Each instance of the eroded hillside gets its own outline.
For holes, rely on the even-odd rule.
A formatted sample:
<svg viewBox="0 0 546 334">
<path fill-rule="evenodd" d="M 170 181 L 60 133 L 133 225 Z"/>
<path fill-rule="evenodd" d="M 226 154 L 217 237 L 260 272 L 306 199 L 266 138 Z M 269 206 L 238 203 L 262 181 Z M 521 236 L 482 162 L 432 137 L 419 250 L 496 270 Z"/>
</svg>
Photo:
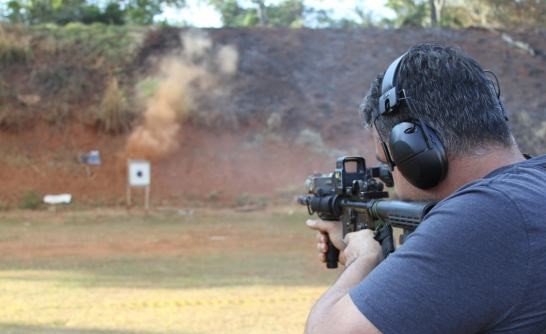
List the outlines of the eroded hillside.
<svg viewBox="0 0 546 334">
<path fill-rule="evenodd" d="M 486 67 L 496 72 L 501 83 L 502 95 L 514 132 L 524 151 L 536 154 L 546 152 L 546 98 L 544 94 L 546 74 L 546 31 L 506 33 L 476 29 L 462 30 L 345 30 L 231 29 L 187 30 L 168 28 L 152 30 L 125 31 L 75 26 L 70 34 L 57 30 L 29 31 L 4 26 L 0 66 L 0 176 L 3 180 L 0 199 L 4 205 L 16 206 L 27 189 L 42 194 L 67 192 L 73 194 L 76 202 L 90 204 L 122 204 L 125 199 L 127 158 L 152 158 L 152 201 L 157 205 L 176 205 L 194 200 L 243 205 L 289 198 L 301 188 L 305 176 L 315 171 L 328 171 L 333 168 L 335 156 L 343 154 L 364 154 L 373 162 L 368 132 L 361 128 L 357 107 L 371 80 L 395 58 L 414 43 L 428 41 L 459 45 Z M 91 150 L 100 150 L 102 160 L 100 167 L 82 164 L 78 157 Z M 5 45 L 20 45 L 11 50 Z"/>
</svg>

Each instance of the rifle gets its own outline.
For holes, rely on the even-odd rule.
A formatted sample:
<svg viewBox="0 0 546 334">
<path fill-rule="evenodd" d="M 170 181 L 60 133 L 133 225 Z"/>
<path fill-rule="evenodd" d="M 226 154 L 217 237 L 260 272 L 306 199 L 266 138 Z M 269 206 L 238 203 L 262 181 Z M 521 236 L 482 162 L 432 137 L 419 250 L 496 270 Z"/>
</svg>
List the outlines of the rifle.
<svg viewBox="0 0 546 334">
<path fill-rule="evenodd" d="M 335 172 L 327 174 L 313 174 L 306 179 L 305 184 L 308 195 L 298 196 L 298 202 L 306 206 L 310 215 L 316 213 L 322 220 L 331 221 L 341 221 L 343 229 L 343 235 L 364 229 L 373 229 L 375 233 L 375 240 L 381 243 L 382 248 L 385 258 L 394 251 L 393 232 L 392 227 L 402 228 L 403 233 L 400 237 L 400 244 L 402 244 L 407 236 L 415 230 L 424 217 L 437 202 L 410 202 L 395 200 L 384 200 L 390 195 L 384 190 L 384 185 L 392 187 L 394 183 L 389 169 L 385 166 L 366 168 L 366 163 L 364 157 L 342 157 L 337 159 Z M 339 252 L 328 239 L 328 248 L 326 256 L 326 262 L 327 268 L 337 268 Z M 379 178 L 383 182 L 380 182 L 375 178 Z"/>
</svg>

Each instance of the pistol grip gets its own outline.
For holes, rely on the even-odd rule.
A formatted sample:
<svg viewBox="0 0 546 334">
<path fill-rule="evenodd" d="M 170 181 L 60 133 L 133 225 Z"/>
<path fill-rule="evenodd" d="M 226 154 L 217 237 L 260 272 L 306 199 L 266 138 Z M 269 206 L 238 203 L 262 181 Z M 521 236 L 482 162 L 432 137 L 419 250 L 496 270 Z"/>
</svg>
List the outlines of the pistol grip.
<svg viewBox="0 0 546 334">
<path fill-rule="evenodd" d="M 381 245 L 384 257 L 385 258 L 396 249 L 394 247 L 393 232 L 392 227 L 389 225 L 385 225 L 385 226 L 377 231 L 375 236 L 374 239 L 378 241 Z"/>
<path fill-rule="evenodd" d="M 330 239 L 328 239 L 328 248 L 326 254 L 326 265 L 328 269 L 333 269 L 338 267 L 339 254 L 339 250 L 334 246 Z"/>
</svg>

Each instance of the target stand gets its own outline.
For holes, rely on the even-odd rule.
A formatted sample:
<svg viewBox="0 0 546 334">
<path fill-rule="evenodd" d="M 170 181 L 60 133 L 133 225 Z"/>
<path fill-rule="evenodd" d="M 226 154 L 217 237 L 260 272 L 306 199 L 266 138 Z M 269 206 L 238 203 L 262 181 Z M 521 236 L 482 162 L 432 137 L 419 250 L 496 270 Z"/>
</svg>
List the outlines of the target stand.
<svg viewBox="0 0 546 334">
<path fill-rule="evenodd" d="M 131 195 L 132 188 L 144 188 L 144 206 L 146 211 L 149 211 L 150 197 L 151 169 L 150 162 L 145 160 L 128 160 L 128 173 L 127 196 L 127 206 L 130 207 L 132 203 L 132 193 Z"/>
</svg>

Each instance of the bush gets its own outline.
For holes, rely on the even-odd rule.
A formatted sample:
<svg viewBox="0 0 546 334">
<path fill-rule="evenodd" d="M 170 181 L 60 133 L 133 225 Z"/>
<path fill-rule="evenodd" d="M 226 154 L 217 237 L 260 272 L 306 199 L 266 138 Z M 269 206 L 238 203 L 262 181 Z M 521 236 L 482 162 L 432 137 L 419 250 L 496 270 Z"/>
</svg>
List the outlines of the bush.
<svg viewBox="0 0 546 334">
<path fill-rule="evenodd" d="M 21 198 L 19 207 L 22 209 L 30 209 L 34 210 L 40 208 L 42 204 L 42 201 L 41 197 L 36 191 L 32 190 L 28 190 L 23 193 L 23 194 Z"/>
<path fill-rule="evenodd" d="M 129 109 L 127 100 L 124 93 L 120 87 L 116 78 L 115 77 L 110 79 L 106 88 L 101 102 L 99 108 L 96 113 L 96 119 L 95 123 L 98 129 L 107 133 L 116 134 L 125 132 L 130 129 L 131 122 L 134 116 Z"/>
<path fill-rule="evenodd" d="M 0 23 L 0 62 L 6 64 L 20 63 L 25 63 L 29 58 L 31 53 L 30 44 L 30 40 L 27 36 L 23 36 L 23 34 L 17 31 L 12 29 L 8 30 Z"/>
<path fill-rule="evenodd" d="M 79 23 L 70 23 L 63 27 L 49 24 L 34 26 L 30 27 L 34 41 L 41 48 L 51 51 L 53 56 L 58 57 L 63 57 L 67 66 L 77 66 L 91 68 L 115 69 L 122 68 L 133 61 L 134 53 L 135 49 L 140 45 L 140 38 L 138 33 L 134 30 L 124 26 L 114 26 L 95 23 L 90 25 L 86 25 Z"/>
<path fill-rule="evenodd" d="M 0 200 L 0 211 L 8 211 L 10 208 L 9 204 L 7 202 Z"/>
<path fill-rule="evenodd" d="M 136 91 L 138 92 L 138 96 L 142 97 L 143 99 L 147 99 L 151 98 L 155 95 L 159 88 L 161 83 L 159 79 L 151 78 L 147 78 L 138 82 L 136 85 Z"/>
</svg>

